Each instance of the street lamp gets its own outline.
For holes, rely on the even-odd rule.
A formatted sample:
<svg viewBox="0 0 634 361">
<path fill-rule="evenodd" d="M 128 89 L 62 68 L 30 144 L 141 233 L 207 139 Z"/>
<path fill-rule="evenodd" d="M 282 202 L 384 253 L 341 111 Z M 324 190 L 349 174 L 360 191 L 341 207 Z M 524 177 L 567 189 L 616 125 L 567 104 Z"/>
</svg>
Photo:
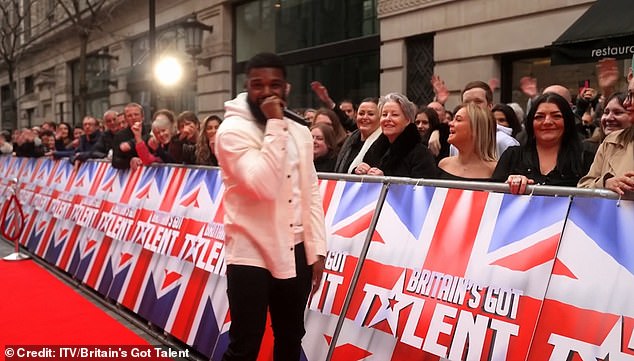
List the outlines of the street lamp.
<svg viewBox="0 0 634 361">
<path fill-rule="evenodd" d="M 202 41 L 203 31 L 206 30 L 211 33 L 213 30 L 213 26 L 205 24 L 197 20 L 196 14 L 195 13 L 188 17 L 182 25 L 185 33 L 185 52 L 191 56 L 194 65 L 198 64 L 208 66 L 206 67 L 211 68 L 211 59 L 196 59 L 197 56 L 202 53 Z"/>
<path fill-rule="evenodd" d="M 170 87 L 176 84 L 181 80 L 183 71 L 181 63 L 177 59 L 173 57 L 168 56 L 162 58 L 157 63 L 154 72 L 156 79 L 164 86 Z"/>
</svg>

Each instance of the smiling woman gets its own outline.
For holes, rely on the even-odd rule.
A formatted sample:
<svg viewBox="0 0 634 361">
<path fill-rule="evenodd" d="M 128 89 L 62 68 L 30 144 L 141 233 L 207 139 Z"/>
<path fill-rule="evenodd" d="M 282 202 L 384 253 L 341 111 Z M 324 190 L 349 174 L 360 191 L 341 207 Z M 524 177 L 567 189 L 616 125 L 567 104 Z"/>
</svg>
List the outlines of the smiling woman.
<svg viewBox="0 0 634 361">
<path fill-rule="evenodd" d="M 356 167 L 362 162 L 363 158 L 372 144 L 377 140 L 381 133 L 381 129 L 379 123 L 380 119 L 378 107 L 378 98 L 364 98 L 359 106 L 356 115 L 356 121 L 357 129 L 348 136 L 341 148 L 335 166 L 335 172 L 342 173 L 352 173 Z"/>
<path fill-rule="evenodd" d="M 315 169 L 319 172 L 333 172 L 334 170 L 338 152 L 338 147 L 336 143 L 335 133 L 332 127 L 323 123 L 317 123 L 310 128 L 313 141 L 313 153 Z"/>
<path fill-rule="evenodd" d="M 619 130 L 631 127 L 632 121 L 630 115 L 623 105 L 627 94 L 617 92 L 610 96 L 604 103 L 603 113 L 600 119 L 600 125 L 591 137 L 583 141 L 584 148 L 595 155 L 600 145 L 608 135 Z"/>
<path fill-rule="evenodd" d="M 501 156 L 492 177 L 494 180 L 508 182 L 512 194 L 523 194 L 528 184 L 540 184 L 560 186 L 575 186 L 578 181 L 588 170 L 592 161 L 592 155 L 582 150 L 581 142 L 575 128 L 575 119 L 574 114 L 568 102 L 562 97 L 553 93 L 545 93 L 536 99 L 527 117 L 526 130 L 528 138 L 526 145 L 508 148 Z"/>
<path fill-rule="evenodd" d="M 489 110 L 472 103 L 468 103 L 459 109 L 453 119 L 449 124 L 450 130 L 448 141 L 459 150 L 457 155 L 448 157 L 441 160 L 438 165 L 440 172 L 439 176 L 443 179 L 488 181 L 496 166 L 496 122 Z"/>
<path fill-rule="evenodd" d="M 606 188 L 611 190 L 622 196 L 629 198 L 634 198 L 634 156 L 634 127 L 631 126 L 634 119 L 634 101 L 632 97 L 634 90 L 634 79 L 630 78 L 628 88 L 627 96 L 624 96 L 622 106 L 626 113 L 619 115 L 624 126 L 623 129 L 611 132 L 600 145 L 588 174 L 583 177 L 579 182 L 578 186 L 584 188 Z M 606 108 L 607 110 L 612 101 L 608 101 Z M 617 123 L 613 118 L 610 122 Z M 615 106 L 615 110 L 621 111 Z"/>
<path fill-rule="evenodd" d="M 434 178 L 437 172 L 434 159 L 430 151 L 422 144 L 420 135 L 414 123 L 416 112 L 416 106 L 403 95 L 398 93 L 389 93 L 379 100 L 380 126 L 383 132 L 368 150 L 361 163 L 355 169 L 353 173 L 382 176 L 397 176 L 415 178 Z"/>
</svg>

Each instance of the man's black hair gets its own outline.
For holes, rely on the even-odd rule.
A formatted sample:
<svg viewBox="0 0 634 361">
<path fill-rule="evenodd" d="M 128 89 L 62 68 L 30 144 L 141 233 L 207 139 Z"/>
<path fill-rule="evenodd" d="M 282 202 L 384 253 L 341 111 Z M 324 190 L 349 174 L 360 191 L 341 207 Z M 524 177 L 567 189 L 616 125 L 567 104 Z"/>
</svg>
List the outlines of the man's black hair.
<svg viewBox="0 0 634 361">
<path fill-rule="evenodd" d="M 277 55 L 273 53 L 268 53 L 264 52 L 255 55 L 249 60 L 246 66 L 245 72 L 247 76 L 251 69 L 258 68 L 276 68 L 281 70 L 283 74 L 284 78 L 286 78 L 286 69 L 284 64 L 281 58 Z"/>
</svg>

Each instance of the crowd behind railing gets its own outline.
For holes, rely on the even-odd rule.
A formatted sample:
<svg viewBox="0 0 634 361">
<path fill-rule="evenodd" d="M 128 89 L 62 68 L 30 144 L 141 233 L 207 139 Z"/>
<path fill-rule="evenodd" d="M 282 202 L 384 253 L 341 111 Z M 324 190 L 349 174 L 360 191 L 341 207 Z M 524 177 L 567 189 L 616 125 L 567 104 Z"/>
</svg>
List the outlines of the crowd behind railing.
<svg viewBox="0 0 634 361">
<path fill-rule="evenodd" d="M 444 108 L 450 92 L 438 75 L 431 78 L 436 97 L 430 104 L 416 105 L 400 93 L 390 93 L 378 98 L 369 97 L 356 104 L 349 100 L 334 102 L 324 85 L 316 81 L 310 87 L 323 106 L 318 109 L 295 109 L 312 133 L 314 164 L 318 172 L 450 180 L 506 182 L 511 193 L 524 194 L 530 184 L 608 189 L 629 198 L 634 188 L 634 113 L 632 68 L 627 77 L 628 89 L 617 89 L 619 74 L 615 59 L 604 59 L 597 64 L 598 90 L 584 86 L 574 98 L 568 88 L 554 83 L 539 93 L 536 78 L 524 77 L 520 82 L 522 91 L 530 98 L 525 110 L 518 104 L 493 104 L 496 82 L 470 81 L 463 87 L 460 105 L 451 110 Z M 25 157 L 67 157 L 76 167 L 88 159 L 110 159 L 114 168 L 127 169 L 157 163 L 192 164 L 218 166 L 214 148 L 216 133 L 223 119 L 212 114 L 201 121 L 193 111 L 185 111 L 177 115 L 165 108 L 154 113 L 150 130 L 143 127 L 144 109 L 140 104 L 130 103 L 121 111 L 107 110 L 100 119 L 89 114 L 83 118 L 81 127 L 73 128 L 69 123 L 48 121 L 38 126 L 0 133 L 0 153 Z"/>
</svg>

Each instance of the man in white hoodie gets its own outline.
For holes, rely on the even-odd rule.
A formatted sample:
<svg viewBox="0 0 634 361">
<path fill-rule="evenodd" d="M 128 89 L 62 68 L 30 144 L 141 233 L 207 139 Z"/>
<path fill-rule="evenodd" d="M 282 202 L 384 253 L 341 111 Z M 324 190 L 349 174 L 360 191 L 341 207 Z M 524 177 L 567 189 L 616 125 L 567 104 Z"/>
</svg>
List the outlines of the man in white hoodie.
<svg viewBox="0 0 634 361">
<path fill-rule="evenodd" d="M 256 360 L 266 324 L 267 307 L 271 317 L 274 336 L 274 360 L 299 360 L 301 352 L 301 339 L 305 333 L 303 317 L 309 295 L 320 287 L 326 252 L 325 227 L 316 173 L 313 164 L 313 140 L 308 128 L 284 117 L 286 81 L 285 65 L 276 54 L 262 53 L 254 56 L 246 66 L 246 92 L 225 103 L 225 117 L 216 135 L 215 152 L 222 171 L 224 185 L 225 235 L 228 297 L 232 321 L 229 332 L 230 343 L 223 357 L 223 361 L 244 360 Z"/>
</svg>

